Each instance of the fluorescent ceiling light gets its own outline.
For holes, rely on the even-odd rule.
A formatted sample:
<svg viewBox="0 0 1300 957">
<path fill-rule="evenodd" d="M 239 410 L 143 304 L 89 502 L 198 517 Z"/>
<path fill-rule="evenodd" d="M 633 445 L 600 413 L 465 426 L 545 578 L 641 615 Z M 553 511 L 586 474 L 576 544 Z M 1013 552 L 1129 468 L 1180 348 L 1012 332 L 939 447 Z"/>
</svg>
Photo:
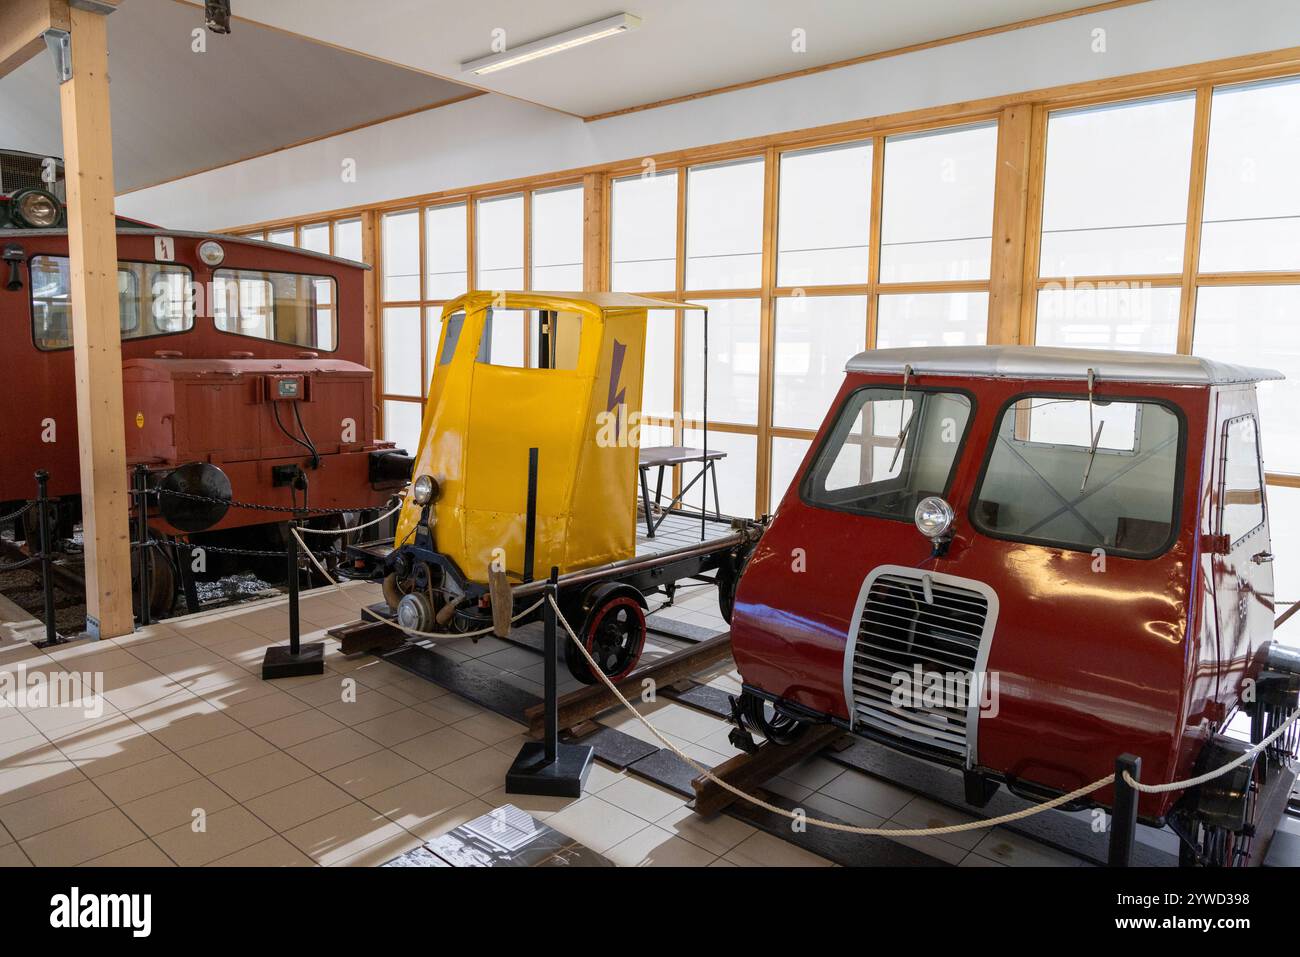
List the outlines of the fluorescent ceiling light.
<svg viewBox="0 0 1300 957">
<path fill-rule="evenodd" d="M 461 71 L 482 75 L 508 68 L 584 44 L 638 28 L 641 22 L 639 17 L 625 12 L 611 17 L 484 57 L 462 63 Z"/>
</svg>

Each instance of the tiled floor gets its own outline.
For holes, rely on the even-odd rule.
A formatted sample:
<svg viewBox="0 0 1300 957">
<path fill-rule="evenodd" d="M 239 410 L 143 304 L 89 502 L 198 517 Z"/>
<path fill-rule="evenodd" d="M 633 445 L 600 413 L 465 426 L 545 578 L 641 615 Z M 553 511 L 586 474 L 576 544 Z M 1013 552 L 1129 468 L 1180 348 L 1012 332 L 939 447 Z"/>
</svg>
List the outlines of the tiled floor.
<svg viewBox="0 0 1300 957">
<path fill-rule="evenodd" d="M 324 629 L 356 618 L 358 606 L 377 600 L 377 588 L 352 584 L 303 594 L 304 641 L 326 640 L 326 675 L 266 682 L 257 677 L 266 645 L 284 641 L 287 605 L 280 599 L 155 625 L 126 638 L 69 644 L 42 652 L 0 624 L 0 669 L 49 676 L 79 672 L 102 675 L 105 703 L 98 717 L 68 707 L 0 707 L 0 865 L 376 865 L 504 803 L 513 803 L 624 866 L 830 865 L 828 861 L 729 817 L 700 820 L 677 794 L 597 763 L 577 801 L 504 794 L 504 773 L 523 740 L 522 727 L 372 656 L 343 657 Z M 863 825 L 954 823 L 961 814 L 888 783 L 815 757 L 771 784 L 809 809 Z M 907 842 L 928 855 L 962 866 L 1077 863 L 1074 859 L 1013 834 L 998 830 Z M 725 721 L 662 699 L 643 708 L 648 717 L 692 757 L 713 766 L 733 754 Z M 500 667 L 502 677 L 540 694 L 540 655 L 491 638 L 475 643 L 460 638 L 436 649 L 454 658 L 471 656 Z M 712 589 L 681 591 L 677 604 L 661 615 L 703 627 L 721 627 Z M 601 721 L 643 739 L 650 734 L 626 712 L 610 712 Z M 736 674 L 721 668 L 710 683 L 737 691 Z M 676 643 L 656 637 L 648 654 L 666 654 Z"/>
</svg>

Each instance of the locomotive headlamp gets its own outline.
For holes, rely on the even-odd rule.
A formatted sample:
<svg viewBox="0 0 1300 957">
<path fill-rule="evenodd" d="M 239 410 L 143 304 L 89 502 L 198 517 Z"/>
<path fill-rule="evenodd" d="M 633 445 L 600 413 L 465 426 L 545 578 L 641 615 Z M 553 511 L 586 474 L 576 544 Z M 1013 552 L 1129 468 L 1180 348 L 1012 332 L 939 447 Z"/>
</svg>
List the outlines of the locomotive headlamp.
<svg viewBox="0 0 1300 957">
<path fill-rule="evenodd" d="M 44 190 L 33 188 L 19 192 L 12 201 L 12 209 L 19 219 L 27 226 L 40 228 L 57 226 L 63 213 L 57 198 Z"/>
<path fill-rule="evenodd" d="M 417 505 L 424 506 L 430 503 L 437 494 L 437 485 L 434 479 L 428 475 L 420 475 L 413 484 L 412 493 L 413 499 Z"/>
<path fill-rule="evenodd" d="M 205 264 L 211 268 L 215 268 L 221 265 L 224 260 L 224 249 L 219 243 L 211 240 L 203 241 L 198 247 L 197 250 L 199 257 Z"/>
<path fill-rule="evenodd" d="M 945 540 L 951 531 L 955 518 L 953 507 L 940 496 L 927 496 L 918 503 L 914 515 L 914 521 L 919 531 L 928 538 L 937 543 Z"/>
</svg>

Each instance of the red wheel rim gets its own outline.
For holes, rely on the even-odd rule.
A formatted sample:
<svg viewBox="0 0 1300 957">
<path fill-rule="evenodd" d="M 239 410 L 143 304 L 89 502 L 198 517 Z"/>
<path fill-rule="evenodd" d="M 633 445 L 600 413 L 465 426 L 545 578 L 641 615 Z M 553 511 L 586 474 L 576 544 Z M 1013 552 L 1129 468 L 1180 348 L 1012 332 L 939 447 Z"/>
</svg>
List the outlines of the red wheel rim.
<svg viewBox="0 0 1300 957">
<path fill-rule="evenodd" d="M 584 645 L 603 672 L 613 681 L 621 680 L 633 670 L 639 660 L 644 644 L 646 631 L 644 613 L 639 603 L 629 596 L 620 596 L 605 603 L 597 611 L 584 636 Z"/>
</svg>

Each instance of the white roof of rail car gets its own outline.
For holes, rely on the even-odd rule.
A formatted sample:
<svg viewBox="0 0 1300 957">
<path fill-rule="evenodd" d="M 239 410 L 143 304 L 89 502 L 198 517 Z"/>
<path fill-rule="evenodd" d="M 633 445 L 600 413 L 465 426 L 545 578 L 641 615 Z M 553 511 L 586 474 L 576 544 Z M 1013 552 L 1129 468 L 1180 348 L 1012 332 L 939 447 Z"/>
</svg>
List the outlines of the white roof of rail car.
<svg viewBox="0 0 1300 957">
<path fill-rule="evenodd" d="M 845 371 L 852 372 L 902 375 L 906 366 L 911 365 L 913 376 L 934 375 L 964 375 L 982 377 L 1038 379 L 1086 379 L 1089 368 L 1093 369 L 1099 381 L 1123 381 L 1158 384 L 1205 385 L 1255 382 L 1285 378 L 1279 371 L 1246 367 L 1193 356 L 1157 353 L 1036 346 L 998 345 L 975 346 L 899 348 L 874 350 L 861 353 L 848 360 Z"/>
<path fill-rule="evenodd" d="M 545 297 L 588 302 L 600 309 L 625 308 L 670 309 L 685 309 L 704 310 L 705 306 L 689 302 L 681 302 L 621 292 L 590 291 L 586 292 L 574 291 L 528 290 L 506 291 L 506 296 L 533 297 Z M 465 294 L 465 298 L 486 296 L 494 298 L 500 293 L 490 290 L 479 290 Z"/>
</svg>

